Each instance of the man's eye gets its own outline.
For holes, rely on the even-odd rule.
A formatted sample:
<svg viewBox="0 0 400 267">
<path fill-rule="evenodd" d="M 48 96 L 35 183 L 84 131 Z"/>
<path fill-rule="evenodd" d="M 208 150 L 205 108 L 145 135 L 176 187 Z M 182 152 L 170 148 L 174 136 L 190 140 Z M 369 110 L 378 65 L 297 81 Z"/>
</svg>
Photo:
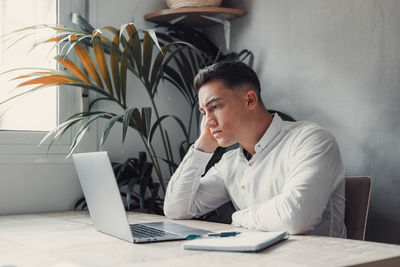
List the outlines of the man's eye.
<svg viewBox="0 0 400 267">
<path fill-rule="evenodd" d="M 212 106 L 212 109 L 216 109 L 221 107 L 221 104 L 216 104 Z"/>
</svg>

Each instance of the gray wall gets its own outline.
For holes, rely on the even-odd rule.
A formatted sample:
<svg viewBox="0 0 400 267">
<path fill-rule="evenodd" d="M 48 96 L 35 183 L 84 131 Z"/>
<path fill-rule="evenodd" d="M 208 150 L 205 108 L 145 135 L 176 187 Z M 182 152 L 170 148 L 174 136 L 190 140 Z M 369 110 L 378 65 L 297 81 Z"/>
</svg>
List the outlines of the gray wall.
<svg viewBox="0 0 400 267">
<path fill-rule="evenodd" d="M 255 54 L 254 66 L 260 78 L 262 86 L 262 97 L 267 108 L 276 109 L 286 112 L 299 120 L 308 120 L 316 122 L 328 129 L 335 135 L 340 146 L 347 175 L 369 175 L 373 179 L 371 204 L 367 229 L 367 240 L 400 243 L 400 153 L 400 0 L 301 0 L 250 0 L 244 1 L 232 0 L 223 2 L 225 6 L 240 7 L 247 11 L 248 15 L 232 22 L 232 31 L 231 42 L 232 50 L 249 49 Z M 220 39 L 222 28 L 215 27 L 211 32 L 217 41 L 223 43 Z"/>
</svg>

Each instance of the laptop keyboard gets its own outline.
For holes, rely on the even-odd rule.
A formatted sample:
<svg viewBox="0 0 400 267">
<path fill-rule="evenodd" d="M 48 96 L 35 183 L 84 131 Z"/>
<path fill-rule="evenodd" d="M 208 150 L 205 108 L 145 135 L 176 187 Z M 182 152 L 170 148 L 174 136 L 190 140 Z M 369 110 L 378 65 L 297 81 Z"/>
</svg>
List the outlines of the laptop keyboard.
<svg viewBox="0 0 400 267">
<path fill-rule="evenodd" d="M 146 226 L 147 225 L 137 224 L 130 224 L 130 228 L 133 236 L 136 237 L 141 238 L 154 237 L 173 236 L 177 236 L 179 235 L 169 232 L 168 232 L 158 229 Z"/>
</svg>

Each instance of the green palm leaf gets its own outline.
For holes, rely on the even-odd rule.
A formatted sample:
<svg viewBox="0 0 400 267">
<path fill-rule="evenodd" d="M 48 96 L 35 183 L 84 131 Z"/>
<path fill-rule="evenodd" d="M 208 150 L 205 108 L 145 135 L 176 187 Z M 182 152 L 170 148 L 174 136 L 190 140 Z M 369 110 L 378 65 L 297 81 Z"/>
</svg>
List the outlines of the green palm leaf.
<svg viewBox="0 0 400 267">
<path fill-rule="evenodd" d="M 139 127 L 133 122 L 131 122 L 133 114 L 136 112 L 138 113 L 140 112 L 136 109 L 138 108 L 129 108 L 125 110 L 125 114 L 123 116 L 123 121 L 122 138 L 122 143 L 124 143 L 126 136 L 128 127 L 129 127 L 131 124 L 133 128 L 137 129 Z"/>
<path fill-rule="evenodd" d="M 152 141 L 153 136 L 160 123 L 165 119 L 170 117 L 174 119 L 176 119 L 175 120 L 181 128 L 184 135 L 187 141 L 189 138 L 185 125 L 179 117 L 172 115 L 163 115 L 165 116 L 161 116 L 153 125 L 150 131 L 150 133 L 148 137 L 148 143 L 151 143 Z"/>
<path fill-rule="evenodd" d="M 132 115 L 132 124 L 131 126 L 135 128 L 140 134 L 142 136 L 146 136 L 146 126 L 143 119 L 141 114 L 138 109 L 135 109 L 135 110 Z"/>
<path fill-rule="evenodd" d="M 108 121 L 108 122 L 105 127 L 103 131 L 100 143 L 100 148 L 103 149 L 104 144 L 107 139 L 110 132 L 116 121 L 122 121 L 123 117 L 123 115 L 117 115 L 113 117 Z"/>
<path fill-rule="evenodd" d="M 50 150 L 50 149 L 54 143 L 62 137 L 66 132 L 69 129 L 74 125 L 84 119 L 85 118 L 76 118 L 68 122 L 68 124 L 67 124 L 58 131 L 55 135 L 51 141 L 48 145 L 47 150 L 47 154 Z"/>
<path fill-rule="evenodd" d="M 129 47 L 126 47 L 121 57 L 120 74 L 120 91 L 122 102 L 125 106 L 126 104 L 126 89 L 127 75 L 128 59 Z"/>
<path fill-rule="evenodd" d="M 81 112 L 76 114 L 75 114 L 70 117 L 66 119 L 66 121 L 61 124 L 57 127 L 48 133 L 41 141 L 38 146 L 41 146 L 51 135 L 55 134 L 52 140 L 48 145 L 47 153 L 48 153 L 51 147 L 54 142 L 62 137 L 67 130 L 73 126 L 73 125 L 86 118 L 94 115 L 104 113 L 102 112 Z"/>
<path fill-rule="evenodd" d="M 69 126 L 71 124 L 76 121 L 78 121 L 82 119 L 80 118 L 75 118 L 71 120 L 69 120 L 64 122 L 54 129 L 48 132 L 42 139 L 38 145 L 39 148 L 50 136 L 55 135 L 53 138 L 53 140 L 57 138 L 57 136 L 62 136 L 63 130 Z"/>
<path fill-rule="evenodd" d="M 153 52 L 153 40 L 149 33 L 147 32 L 145 32 L 143 43 L 143 60 L 142 75 L 145 83 L 148 84 L 149 84 L 149 75 L 151 63 Z"/>
<path fill-rule="evenodd" d="M 115 101 L 109 98 L 105 97 L 100 97 L 95 99 L 89 103 L 88 108 L 89 111 L 92 110 L 92 109 L 95 103 L 96 104 L 97 102 L 104 101 L 108 101 L 115 102 Z"/>
<path fill-rule="evenodd" d="M 120 81 L 119 62 L 120 58 L 119 43 L 119 33 L 117 32 L 114 36 L 111 49 L 110 56 L 110 61 L 112 73 L 114 84 L 115 89 L 118 100 L 121 100 L 121 86 Z"/>
<path fill-rule="evenodd" d="M 88 33 L 92 33 L 95 30 L 83 17 L 76 13 L 72 13 L 71 18 L 72 23 L 79 25 L 80 28 Z"/>
<path fill-rule="evenodd" d="M 192 49 L 197 55 L 200 59 L 202 63 L 205 63 L 204 58 L 201 51 L 196 48 L 192 45 L 188 43 L 184 42 L 176 42 L 168 44 L 169 46 L 170 47 L 166 50 L 169 51 L 173 44 L 177 48 L 170 53 L 166 59 L 164 59 L 165 57 L 161 58 L 163 59 L 159 70 L 157 74 L 158 77 L 155 79 L 155 83 L 152 88 L 153 88 L 152 97 L 154 97 L 159 81 L 162 77 L 163 73 L 163 67 L 168 65 L 171 60 L 175 58 L 176 54 L 181 52 L 182 50 L 187 49 Z"/>
<path fill-rule="evenodd" d="M 143 107 L 141 113 L 141 117 L 143 129 L 144 130 L 143 132 L 145 133 L 144 136 L 146 138 L 148 137 L 150 132 L 151 126 L 152 109 L 149 107 Z"/>
<path fill-rule="evenodd" d="M 161 48 L 157 38 L 156 33 L 154 29 L 150 29 L 146 30 L 146 31 L 152 39 L 154 44 L 156 45 L 159 51 L 161 51 Z"/>
<path fill-rule="evenodd" d="M 134 24 L 127 24 L 125 27 L 130 37 L 128 43 L 130 44 L 127 46 L 131 47 L 131 51 L 134 58 L 136 64 L 136 68 L 138 72 L 139 76 L 142 76 L 142 53 L 141 44 L 138 33 L 136 29 L 133 25 Z M 123 32 L 122 30 L 121 33 Z"/>
<path fill-rule="evenodd" d="M 69 153 L 67 156 L 67 158 L 71 155 L 78 145 L 90 126 L 93 122 L 100 118 L 109 118 L 113 116 L 108 113 L 109 112 L 103 112 L 101 113 L 90 117 L 87 122 L 82 125 L 75 135 L 71 144 Z"/>
<path fill-rule="evenodd" d="M 151 74 L 150 82 L 149 84 L 149 88 L 151 88 L 152 96 L 153 94 L 153 92 L 156 91 L 156 85 L 158 85 L 157 78 L 160 74 L 160 69 L 161 65 L 166 53 L 170 48 L 173 44 L 172 43 L 166 45 L 161 48 L 155 60 L 154 60 L 152 69 Z"/>
<path fill-rule="evenodd" d="M 175 82 L 173 83 L 181 93 L 186 99 L 189 103 L 190 99 L 190 95 L 189 95 L 187 86 L 183 80 L 181 75 L 174 69 L 166 65 L 163 70 L 167 76 L 164 77 L 166 80 L 171 81 L 167 78 L 169 78 Z"/>
</svg>

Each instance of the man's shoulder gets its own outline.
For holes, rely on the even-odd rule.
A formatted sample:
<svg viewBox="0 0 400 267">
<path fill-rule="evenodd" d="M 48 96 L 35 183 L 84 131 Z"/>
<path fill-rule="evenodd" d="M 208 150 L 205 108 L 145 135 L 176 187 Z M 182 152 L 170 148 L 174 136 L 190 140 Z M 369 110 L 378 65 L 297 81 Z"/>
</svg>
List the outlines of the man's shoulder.
<svg viewBox="0 0 400 267">
<path fill-rule="evenodd" d="M 308 121 L 300 121 L 296 122 L 291 122 L 285 123 L 283 130 L 287 132 L 287 137 L 293 141 L 296 141 L 300 143 L 306 142 L 310 144 L 314 144 L 317 143 L 330 141 L 331 142 L 336 142 L 334 136 L 326 129 L 316 123 Z"/>
<path fill-rule="evenodd" d="M 220 162 L 221 160 L 222 165 L 227 166 L 231 166 L 233 162 L 235 162 L 239 156 L 240 151 L 240 147 L 236 147 L 230 148 L 222 155 Z"/>
<path fill-rule="evenodd" d="M 240 150 L 240 148 L 230 148 L 230 149 L 224 152 L 219 160 L 213 164 L 214 168 L 220 173 L 229 173 L 231 172 L 233 167 L 236 166 L 235 162 L 237 162 Z"/>
</svg>

